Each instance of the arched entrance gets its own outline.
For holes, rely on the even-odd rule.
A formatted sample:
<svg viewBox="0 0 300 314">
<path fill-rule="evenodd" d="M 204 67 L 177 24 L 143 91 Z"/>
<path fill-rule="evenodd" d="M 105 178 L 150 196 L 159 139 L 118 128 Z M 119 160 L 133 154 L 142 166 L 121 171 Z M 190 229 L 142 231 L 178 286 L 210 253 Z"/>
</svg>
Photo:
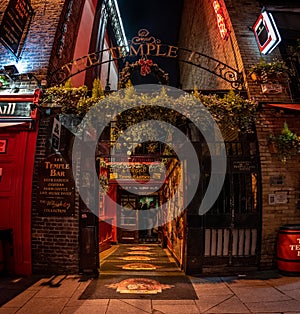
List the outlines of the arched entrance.
<svg viewBox="0 0 300 314">
<path fill-rule="evenodd" d="M 166 84 L 168 80 L 165 73 L 156 64 L 152 62 L 151 58 L 164 58 L 171 59 L 198 67 L 216 76 L 229 83 L 232 89 L 243 89 L 243 75 L 241 71 L 223 62 L 203 53 L 180 47 L 164 44 L 158 39 L 150 35 L 147 29 L 140 29 L 137 36 L 131 39 L 129 46 L 120 46 L 112 47 L 99 51 L 94 52 L 80 58 L 73 60 L 52 72 L 48 74 L 48 80 L 50 85 L 59 85 L 66 81 L 70 78 L 91 68 L 96 67 L 101 67 L 101 65 L 112 62 L 121 61 L 134 58 L 140 58 L 135 64 L 141 68 L 141 74 L 151 68 L 160 79 L 162 84 Z M 106 60 L 101 60 L 102 53 L 108 53 L 110 57 Z M 122 77 L 122 71 L 121 74 L 122 82 L 121 88 L 125 87 L 126 78 Z"/>
<path fill-rule="evenodd" d="M 201 179 L 197 189 L 197 193 L 187 208 L 182 207 L 189 181 L 186 173 L 193 173 L 193 169 L 188 164 L 176 165 L 176 156 L 168 154 L 166 161 L 165 150 L 166 146 L 154 141 L 137 146 L 126 155 L 116 156 L 111 150 L 120 134 L 120 125 L 116 127 L 117 121 L 111 121 L 103 138 L 99 140 L 96 156 L 99 179 L 107 189 L 107 196 L 99 195 L 97 190 L 94 198 L 99 204 L 97 218 L 89 218 L 90 215 L 85 208 L 80 215 L 82 219 L 81 226 L 81 262 L 91 255 L 93 268 L 98 262 L 98 250 L 105 249 L 112 243 L 131 243 L 156 242 L 168 247 L 182 268 L 188 273 L 200 273 L 204 271 L 213 271 L 221 267 L 228 269 L 239 267 L 245 269 L 258 266 L 259 257 L 260 219 L 260 176 L 255 131 L 249 134 L 235 133 L 225 127 L 222 133 L 225 141 L 228 160 L 226 178 L 220 195 L 205 215 L 199 215 L 199 206 L 205 194 L 210 178 L 214 176 L 218 181 L 218 173 L 211 174 L 211 160 L 207 154 L 207 144 L 200 134 L 189 125 L 190 121 L 178 120 L 172 123 L 178 128 L 183 130 L 193 144 L 197 152 L 201 173 Z M 162 44 L 152 37 L 148 37 L 147 31 L 142 30 L 137 39 L 133 39 L 129 47 L 113 47 L 109 49 L 112 58 L 106 62 L 127 58 L 128 56 L 141 57 L 136 65 L 142 74 L 152 71 L 153 63 L 148 62 L 150 56 L 173 58 L 183 57 L 179 61 L 188 63 L 206 70 L 225 80 L 235 89 L 242 89 L 242 76 L 239 71 L 215 59 L 197 52 Z M 164 162 L 168 174 L 162 178 L 158 174 L 156 183 L 161 185 L 159 192 L 147 193 L 139 191 L 138 196 L 129 193 L 117 184 L 116 179 L 121 180 L 123 184 L 135 188 L 135 180 L 147 182 L 149 174 L 149 163 Z M 102 65 L 97 58 L 99 51 L 65 65 L 50 75 L 52 82 L 61 82 L 91 67 Z M 164 208 L 164 223 L 155 228 L 147 228 L 146 218 L 141 215 L 143 204 L 154 202 L 154 208 L 163 204 L 176 193 L 175 199 Z M 124 69 L 122 83 L 126 83 L 128 78 Z M 157 72 L 161 74 L 160 81 L 167 77 L 156 67 Z M 124 163 L 130 159 L 130 168 L 124 169 Z M 120 204 L 123 208 L 119 213 L 116 203 Z M 181 186 L 178 186 L 178 178 L 181 178 Z M 214 143 L 216 153 L 219 145 Z M 156 147 L 148 149 L 147 145 Z M 80 268 L 85 269 L 84 262 Z M 174 193 L 178 189 L 183 191 Z M 160 216 L 157 212 L 156 220 Z M 125 122 L 123 130 L 127 127 Z"/>
<path fill-rule="evenodd" d="M 227 125 L 222 125 L 222 133 L 225 144 L 227 159 L 227 166 L 225 180 L 220 195 L 216 192 L 214 202 L 204 215 L 199 215 L 199 208 L 213 176 L 215 181 L 222 180 L 222 174 L 212 167 L 212 162 L 207 142 L 201 133 L 189 119 L 182 119 L 178 116 L 173 120 L 177 128 L 184 132 L 195 148 L 200 167 L 200 180 L 196 185 L 197 192 L 186 208 L 184 203 L 188 190 L 193 184 L 192 177 L 195 172 L 192 165 L 181 159 L 170 148 L 167 141 L 145 141 L 133 143 L 129 139 L 124 150 L 122 144 L 116 140 L 130 128 L 130 123 L 137 124 L 146 117 L 151 120 L 155 115 L 155 107 L 149 104 L 123 112 L 116 121 L 111 121 L 100 138 L 96 155 L 98 176 L 102 186 L 107 193 L 104 195 L 96 191 L 95 197 L 90 198 L 99 201 L 96 220 L 91 220 L 91 225 L 83 227 L 83 241 L 90 239 L 86 232 L 95 232 L 98 236 L 93 250 L 89 249 L 93 254 L 99 245 L 100 252 L 115 243 L 126 244 L 157 243 L 168 248 L 182 269 L 189 273 L 198 273 L 216 271 L 231 271 L 257 269 L 259 260 L 260 216 L 260 174 L 258 166 L 259 159 L 255 132 L 240 132 L 233 130 Z M 149 208 L 144 208 L 145 204 L 151 204 L 154 209 L 152 218 L 163 223 L 148 227 L 148 219 Z M 220 155 L 221 143 L 216 141 L 211 144 L 216 157 Z M 185 143 L 179 142 L 180 151 L 185 151 Z M 211 137 L 215 137 L 214 130 L 210 129 Z M 151 177 L 150 173 L 154 179 L 151 184 L 147 184 Z M 155 212 L 156 207 L 161 207 L 162 210 Z M 87 255 L 87 251 L 83 251 L 84 259 Z M 82 213 L 81 217 L 90 215 Z M 160 170 L 163 165 L 166 171 Z M 166 117 L 171 114 L 166 112 Z"/>
</svg>

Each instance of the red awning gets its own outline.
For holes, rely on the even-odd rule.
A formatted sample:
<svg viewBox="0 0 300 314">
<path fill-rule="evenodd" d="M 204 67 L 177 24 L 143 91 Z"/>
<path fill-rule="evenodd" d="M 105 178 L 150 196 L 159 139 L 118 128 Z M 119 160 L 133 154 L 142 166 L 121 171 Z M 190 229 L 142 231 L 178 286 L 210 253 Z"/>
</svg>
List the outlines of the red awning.
<svg viewBox="0 0 300 314">
<path fill-rule="evenodd" d="M 300 104 L 267 104 L 265 106 L 267 107 L 271 107 L 284 109 L 295 110 L 300 110 Z"/>
</svg>

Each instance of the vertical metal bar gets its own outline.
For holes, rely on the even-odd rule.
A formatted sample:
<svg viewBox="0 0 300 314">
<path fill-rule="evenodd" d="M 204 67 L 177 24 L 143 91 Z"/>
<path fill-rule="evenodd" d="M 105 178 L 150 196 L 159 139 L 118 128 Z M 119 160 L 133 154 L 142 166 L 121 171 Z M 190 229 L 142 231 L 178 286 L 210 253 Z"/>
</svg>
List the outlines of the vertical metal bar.
<svg viewBox="0 0 300 314">
<path fill-rule="evenodd" d="M 229 229 L 230 233 L 229 240 L 229 262 L 228 260 L 229 265 L 232 265 L 233 261 L 232 257 L 232 252 L 233 246 L 232 248 L 233 242 L 233 238 L 234 220 L 235 216 L 234 205 L 234 185 L 233 174 L 230 174 L 229 178 L 230 184 L 230 205 L 231 221 Z"/>
</svg>

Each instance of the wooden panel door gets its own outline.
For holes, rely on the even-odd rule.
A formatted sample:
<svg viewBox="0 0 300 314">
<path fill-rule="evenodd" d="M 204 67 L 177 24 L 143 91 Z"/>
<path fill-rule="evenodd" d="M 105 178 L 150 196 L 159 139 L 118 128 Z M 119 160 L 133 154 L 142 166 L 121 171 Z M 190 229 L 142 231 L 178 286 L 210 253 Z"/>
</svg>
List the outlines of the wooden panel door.
<svg viewBox="0 0 300 314">
<path fill-rule="evenodd" d="M 123 243 L 138 243 L 138 217 L 137 204 L 137 200 L 136 196 L 132 195 L 124 194 L 120 194 L 120 203 L 122 207 L 118 218 L 119 222 L 118 235 L 118 242 Z"/>
</svg>

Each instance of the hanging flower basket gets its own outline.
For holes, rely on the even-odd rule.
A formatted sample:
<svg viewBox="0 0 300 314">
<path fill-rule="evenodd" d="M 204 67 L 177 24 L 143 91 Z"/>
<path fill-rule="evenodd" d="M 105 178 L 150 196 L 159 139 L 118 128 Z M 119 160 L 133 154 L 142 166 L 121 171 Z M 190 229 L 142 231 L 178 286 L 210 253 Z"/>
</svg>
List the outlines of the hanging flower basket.
<svg viewBox="0 0 300 314">
<path fill-rule="evenodd" d="M 286 75 L 289 74 L 290 70 L 284 61 L 279 60 L 275 60 L 272 62 L 267 62 L 261 58 L 259 63 L 258 63 L 254 65 L 250 68 L 248 73 L 251 79 L 261 84 L 271 84 L 269 83 L 276 84 L 280 84 L 284 83 L 287 78 Z"/>
<path fill-rule="evenodd" d="M 285 164 L 288 159 L 290 159 L 298 153 L 300 152 L 300 136 L 299 136 L 291 131 L 288 126 L 286 122 L 285 122 L 282 130 L 280 135 L 276 136 L 275 137 L 272 133 L 269 138 L 269 143 L 270 151 L 276 153 L 279 157 L 281 161 Z"/>
</svg>

